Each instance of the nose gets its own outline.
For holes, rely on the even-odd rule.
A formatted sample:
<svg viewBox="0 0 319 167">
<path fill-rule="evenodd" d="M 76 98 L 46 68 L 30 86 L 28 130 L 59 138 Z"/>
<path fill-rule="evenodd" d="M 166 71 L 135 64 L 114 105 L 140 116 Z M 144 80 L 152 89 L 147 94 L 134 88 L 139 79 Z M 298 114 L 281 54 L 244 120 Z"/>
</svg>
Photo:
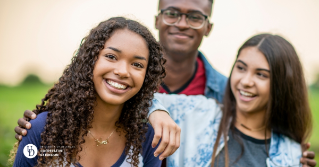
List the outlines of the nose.
<svg viewBox="0 0 319 167">
<path fill-rule="evenodd" d="M 179 17 L 181 17 L 179 21 L 178 19 L 178 22 L 174 25 L 177 25 L 175 26 L 181 29 L 185 29 L 189 28 L 189 26 L 187 22 L 187 18 L 185 14 L 183 14 Z"/>
<path fill-rule="evenodd" d="M 242 78 L 240 81 L 240 84 L 241 82 L 242 86 L 247 87 L 252 87 L 254 85 L 253 76 L 252 74 L 248 73 L 246 73 Z"/>
<path fill-rule="evenodd" d="M 129 64 L 125 62 L 120 62 L 122 63 L 118 63 L 114 69 L 114 74 L 120 77 L 121 78 L 126 78 L 130 77 L 129 68 Z"/>
</svg>

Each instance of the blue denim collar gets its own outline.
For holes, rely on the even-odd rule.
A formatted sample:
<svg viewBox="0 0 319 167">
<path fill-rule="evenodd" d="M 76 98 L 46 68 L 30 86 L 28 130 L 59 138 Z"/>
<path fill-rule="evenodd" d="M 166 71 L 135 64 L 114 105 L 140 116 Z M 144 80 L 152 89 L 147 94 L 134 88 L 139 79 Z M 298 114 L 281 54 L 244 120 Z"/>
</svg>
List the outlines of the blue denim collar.
<svg viewBox="0 0 319 167">
<path fill-rule="evenodd" d="M 301 165 L 299 161 L 300 158 L 302 153 L 300 144 L 286 136 L 283 135 L 272 131 L 271 135 L 271 139 L 269 153 L 269 157 L 266 162 L 268 166 L 272 167 L 283 166 L 287 166 L 292 167 L 301 166 Z"/>
<path fill-rule="evenodd" d="M 204 55 L 199 51 L 198 52 L 198 56 L 203 62 L 205 68 L 206 80 L 206 86 L 212 90 L 216 91 L 214 92 L 225 93 L 220 91 L 224 91 L 225 90 L 221 90 L 220 86 L 218 85 L 219 81 L 217 76 L 217 72 L 208 61 Z"/>
</svg>

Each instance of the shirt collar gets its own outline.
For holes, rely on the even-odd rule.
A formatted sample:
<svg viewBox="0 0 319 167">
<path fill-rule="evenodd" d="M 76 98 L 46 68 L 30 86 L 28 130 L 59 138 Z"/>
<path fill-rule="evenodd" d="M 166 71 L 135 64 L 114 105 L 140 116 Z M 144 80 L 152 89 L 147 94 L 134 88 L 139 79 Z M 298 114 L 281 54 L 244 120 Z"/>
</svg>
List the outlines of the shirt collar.
<svg viewBox="0 0 319 167">
<path fill-rule="evenodd" d="M 203 62 L 205 68 L 206 82 L 206 86 L 212 90 L 217 91 L 215 92 L 224 93 L 219 91 L 224 91 L 222 90 L 221 90 L 218 84 L 219 81 L 217 76 L 217 72 L 208 61 L 204 55 L 199 51 L 198 52 L 198 56 Z"/>
</svg>

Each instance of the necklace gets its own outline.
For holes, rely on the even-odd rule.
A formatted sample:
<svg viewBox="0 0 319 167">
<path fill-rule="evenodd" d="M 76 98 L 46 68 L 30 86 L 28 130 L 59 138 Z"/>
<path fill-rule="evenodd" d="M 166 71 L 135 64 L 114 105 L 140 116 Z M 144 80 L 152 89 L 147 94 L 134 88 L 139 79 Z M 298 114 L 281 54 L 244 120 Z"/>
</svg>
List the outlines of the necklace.
<svg viewBox="0 0 319 167">
<path fill-rule="evenodd" d="M 265 129 L 266 126 L 265 125 L 260 128 L 256 129 L 252 129 L 246 126 L 240 122 L 236 119 L 236 120 L 240 125 L 241 126 L 246 129 L 250 131 L 260 131 L 264 129 Z"/>
<path fill-rule="evenodd" d="M 93 138 L 95 139 L 96 145 L 96 146 L 103 145 L 101 144 L 105 145 L 109 143 L 108 139 L 110 138 L 115 130 L 113 130 L 113 131 L 108 137 L 106 140 L 102 140 L 102 138 L 100 138 L 100 140 L 95 138 L 90 131 L 88 131 Z"/>
</svg>

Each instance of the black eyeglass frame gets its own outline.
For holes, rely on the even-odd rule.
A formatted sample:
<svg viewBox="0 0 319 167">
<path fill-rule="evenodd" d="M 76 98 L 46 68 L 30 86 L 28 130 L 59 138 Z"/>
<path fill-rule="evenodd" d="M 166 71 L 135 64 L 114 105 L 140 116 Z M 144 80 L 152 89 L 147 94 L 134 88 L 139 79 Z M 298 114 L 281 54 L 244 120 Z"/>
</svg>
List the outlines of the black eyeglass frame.
<svg viewBox="0 0 319 167">
<path fill-rule="evenodd" d="M 177 11 L 179 14 L 178 20 L 172 24 L 169 23 L 165 21 L 164 16 L 163 18 L 163 22 L 168 25 L 173 26 L 181 20 L 182 15 L 185 15 L 186 17 L 186 21 L 189 26 L 194 29 L 199 29 L 203 27 L 205 23 L 205 22 L 207 19 L 209 24 L 209 16 L 206 15 L 202 13 L 198 12 L 195 13 L 197 13 L 203 16 L 204 16 L 205 20 L 204 18 L 204 21 L 201 26 L 197 27 L 195 27 L 189 24 L 188 19 L 188 18 L 191 13 L 184 13 Z M 158 15 L 161 14 L 162 14 L 166 11 L 168 10 L 172 10 L 169 8 L 167 9 L 162 9 L 158 11 Z"/>
</svg>

